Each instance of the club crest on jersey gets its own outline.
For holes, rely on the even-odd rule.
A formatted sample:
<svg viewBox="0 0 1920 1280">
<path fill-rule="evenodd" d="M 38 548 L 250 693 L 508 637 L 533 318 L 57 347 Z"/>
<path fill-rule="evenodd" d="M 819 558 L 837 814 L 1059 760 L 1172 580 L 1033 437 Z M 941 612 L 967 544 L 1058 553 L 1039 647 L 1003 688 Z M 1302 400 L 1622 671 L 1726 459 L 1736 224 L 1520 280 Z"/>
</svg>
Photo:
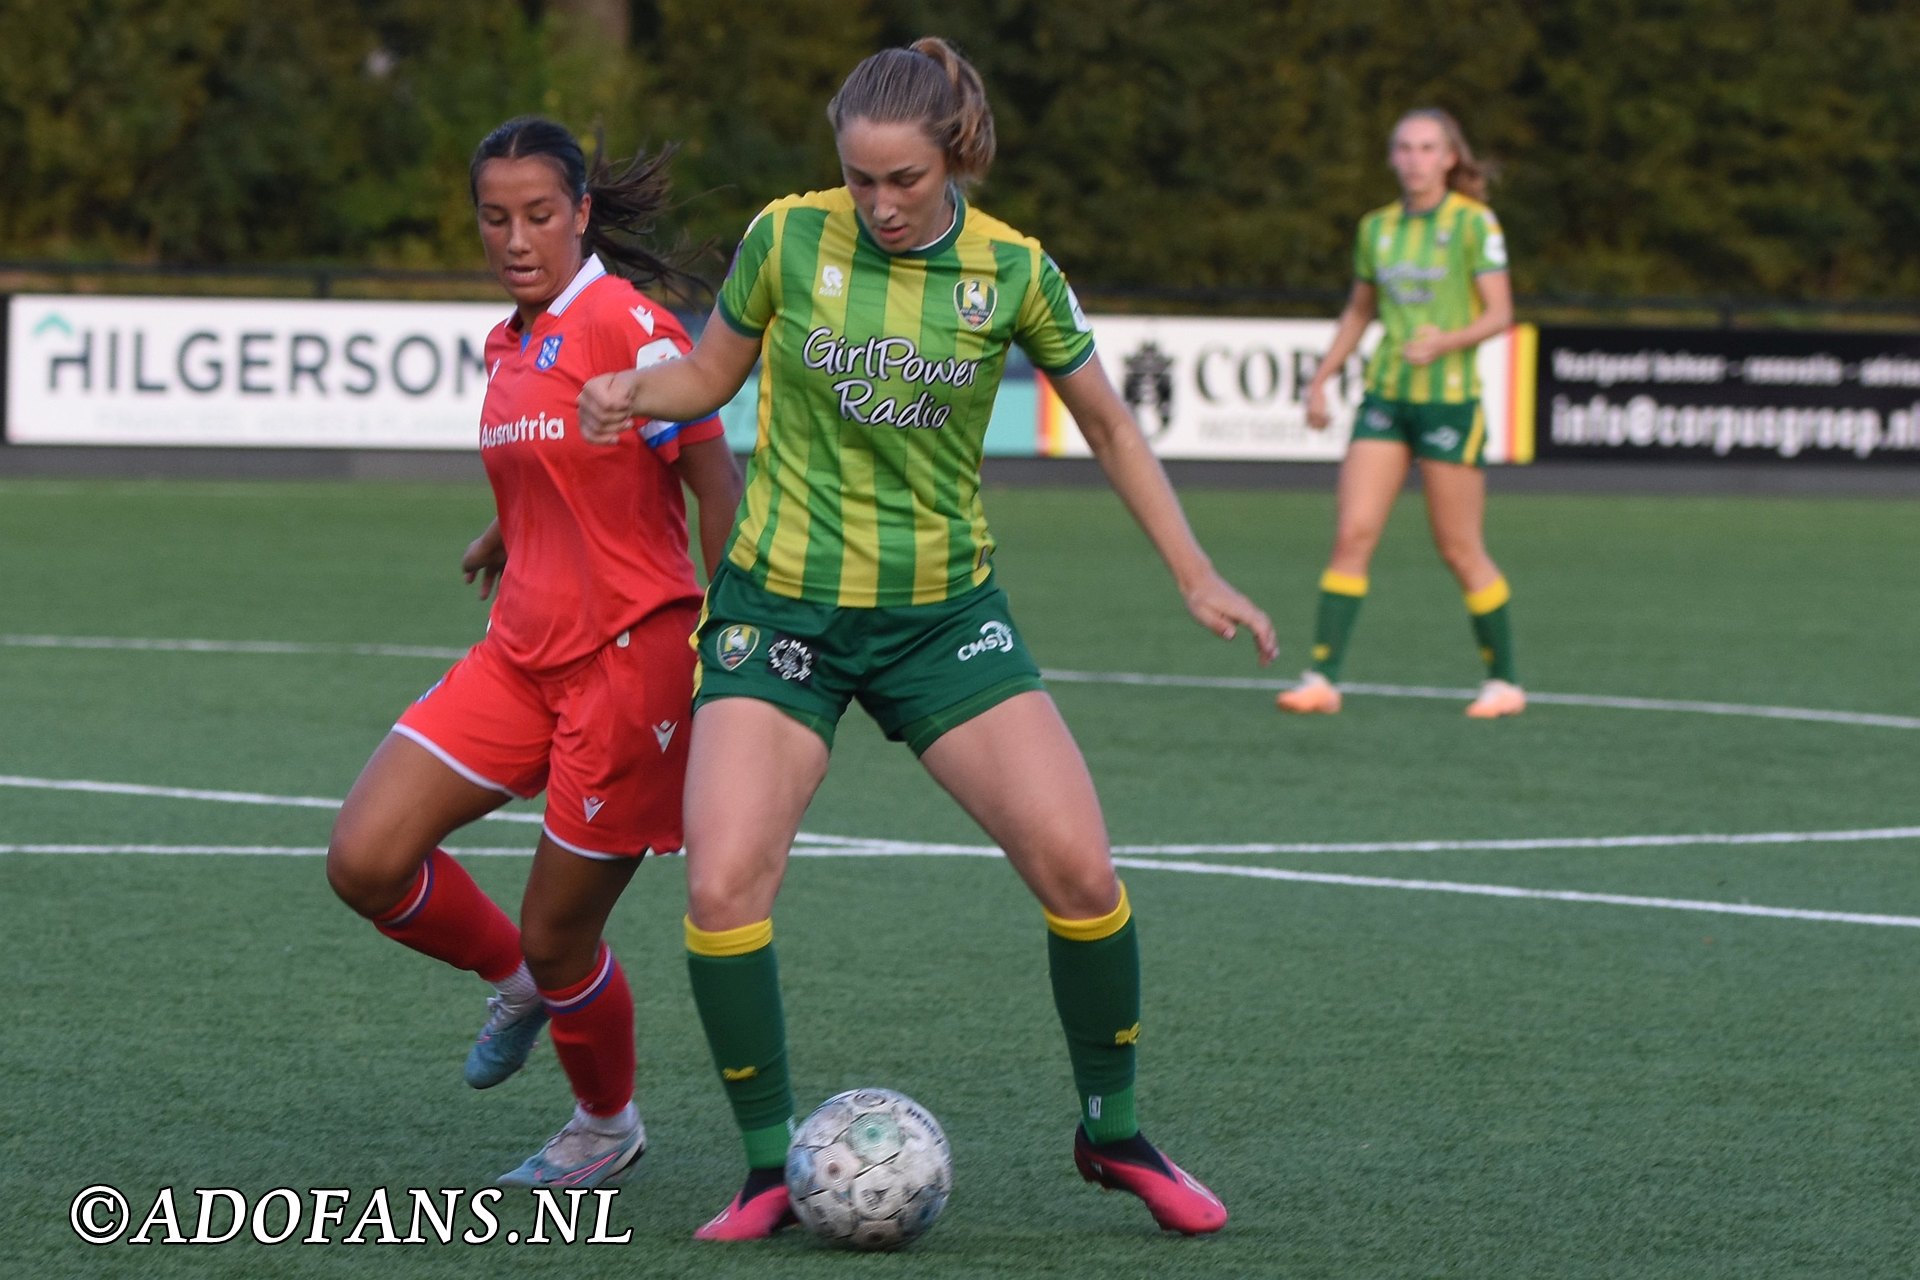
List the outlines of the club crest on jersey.
<svg viewBox="0 0 1920 1280">
<path fill-rule="evenodd" d="M 727 671 L 735 670 L 755 652 L 761 638 L 757 628 L 748 625 L 734 624 L 726 627 L 716 636 L 715 647 L 716 661 Z"/>
<path fill-rule="evenodd" d="M 536 359 L 536 367 L 542 370 L 550 369 L 557 361 L 560 352 L 563 339 L 563 335 L 552 335 L 543 340 L 540 351 Z"/>
<path fill-rule="evenodd" d="M 961 279 L 955 286 L 954 299 L 956 310 L 961 319 L 971 328 L 977 330 L 986 325 L 991 319 L 997 304 L 997 289 L 995 285 L 979 278 L 970 278 Z"/>
</svg>

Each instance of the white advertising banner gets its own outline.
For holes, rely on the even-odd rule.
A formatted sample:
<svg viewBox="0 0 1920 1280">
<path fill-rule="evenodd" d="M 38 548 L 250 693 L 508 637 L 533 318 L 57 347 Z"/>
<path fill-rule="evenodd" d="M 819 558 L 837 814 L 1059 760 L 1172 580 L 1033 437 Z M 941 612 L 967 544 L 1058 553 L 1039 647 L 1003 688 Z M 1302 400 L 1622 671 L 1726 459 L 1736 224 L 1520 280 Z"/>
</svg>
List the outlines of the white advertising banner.
<svg viewBox="0 0 1920 1280">
<path fill-rule="evenodd" d="M 487 378 L 482 356 L 486 335 L 509 312 L 510 304 L 21 295 L 12 298 L 8 328 L 7 441 L 18 444 L 474 449 Z"/>
<path fill-rule="evenodd" d="M 1328 388 L 1333 421 L 1323 432 L 1310 428 L 1305 421 L 1304 391 L 1335 333 L 1334 321 L 1168 317 L 1096 316 L 1090 319 L 1103 366 L 1160 457 L 1177 459 L 1338 461 L 1345 453 L 1354 413 L 1362 396 L 1362 364 L 1380 340 L 1380 326 L 1369 326 L 1358 351 Z M 1513 461 L 1510 402 L 1511 341 L 1506 334 L 1482 344 L 1478 354 L 1489 433 L 1485 459 L 1490 462 Z M 1050 456 L 1088 456 L 1090 450 L 1051 388 L 1042 407 L 1041 451 Z"/>
</svg>

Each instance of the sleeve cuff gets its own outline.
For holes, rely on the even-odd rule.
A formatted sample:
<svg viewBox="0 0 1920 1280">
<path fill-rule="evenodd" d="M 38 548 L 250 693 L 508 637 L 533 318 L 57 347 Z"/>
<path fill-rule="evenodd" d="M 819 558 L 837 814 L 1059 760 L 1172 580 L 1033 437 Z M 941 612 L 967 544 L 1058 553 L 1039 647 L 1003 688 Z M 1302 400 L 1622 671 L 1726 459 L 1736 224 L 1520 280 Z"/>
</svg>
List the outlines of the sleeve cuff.
<svg viewBox="0 0 1920 1280">
<path fill-rule="evenodd" d="M 1089 341 L 1083 351 L 1071 359 L 1066 364 L 1054 367 L 1041 366 L 1036 363 L 1036 367 L 1042 372 L 1052 377 L 1064 377 L 1070 375 L 1086 365 L 1096 353 L 1096 343 Z"/>
<path fill-rule="evenodd" d="M 764 327 L 756 328 L 736 316 L 724 298 L 719 301 L 717 309 L 727 325 L 742 336 L 757 340 L 763 336 Z"/>
</svg>

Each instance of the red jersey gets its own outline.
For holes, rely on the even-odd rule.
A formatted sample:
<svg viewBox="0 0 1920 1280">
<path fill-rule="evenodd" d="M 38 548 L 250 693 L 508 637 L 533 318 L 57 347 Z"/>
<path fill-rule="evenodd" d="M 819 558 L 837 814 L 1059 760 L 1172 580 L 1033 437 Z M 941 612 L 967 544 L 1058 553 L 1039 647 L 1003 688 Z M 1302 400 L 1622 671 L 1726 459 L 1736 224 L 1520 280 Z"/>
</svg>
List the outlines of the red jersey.
<svg viewBox="0 0 1920 1280">
<path fill-rule="evenodd" d="M 517 312 L 490 332 L 484 353 L 490 376 L 478 432 L 481 454 L 495 497 L 508 559 L 491 614 L 489 636 L 515 664 L 534 672 L 555 669 L 592 654 L 653 611 L 701 596 L 688 551 L 686 510 L 680 480 L 670 466 L 682 446 L 722 435 L 717 416 L 686 424 L 643 420 L 609 447 L 587 443 L 578 433 L 577 400 L 587 379 L 678 357 L 692 346 L 675 317 L 589 256 L 573 280 L 527 331 Z"/>
</svg>

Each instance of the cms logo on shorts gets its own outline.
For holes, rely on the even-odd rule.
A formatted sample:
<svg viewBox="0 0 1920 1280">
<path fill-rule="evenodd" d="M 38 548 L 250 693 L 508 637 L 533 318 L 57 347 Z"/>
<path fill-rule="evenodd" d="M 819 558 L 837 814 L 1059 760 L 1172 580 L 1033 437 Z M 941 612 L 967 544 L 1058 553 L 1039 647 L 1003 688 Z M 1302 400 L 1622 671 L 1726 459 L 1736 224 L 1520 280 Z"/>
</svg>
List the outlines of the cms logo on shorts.
<svg viewBox="0 0 1920 1280">
<path fill-rule="evenodd" d="M 995 651 L 1011 653 L 1014 648 L 1013 632 L 1006 623 L 995 620 L 981 624 L 980 638 L 961 645 L 956 652 L 958 660 L 965 662 L 983 653 Z"/>
<path fill-rule="evenodd" d="M 1443 427 L 1425 433 L 1422 438 L 1423 443 L 1440 450 L 1449 451 L 1453 449 L 1459 444 L 1461 437 L 1456 429 Z"/>
</svg>

